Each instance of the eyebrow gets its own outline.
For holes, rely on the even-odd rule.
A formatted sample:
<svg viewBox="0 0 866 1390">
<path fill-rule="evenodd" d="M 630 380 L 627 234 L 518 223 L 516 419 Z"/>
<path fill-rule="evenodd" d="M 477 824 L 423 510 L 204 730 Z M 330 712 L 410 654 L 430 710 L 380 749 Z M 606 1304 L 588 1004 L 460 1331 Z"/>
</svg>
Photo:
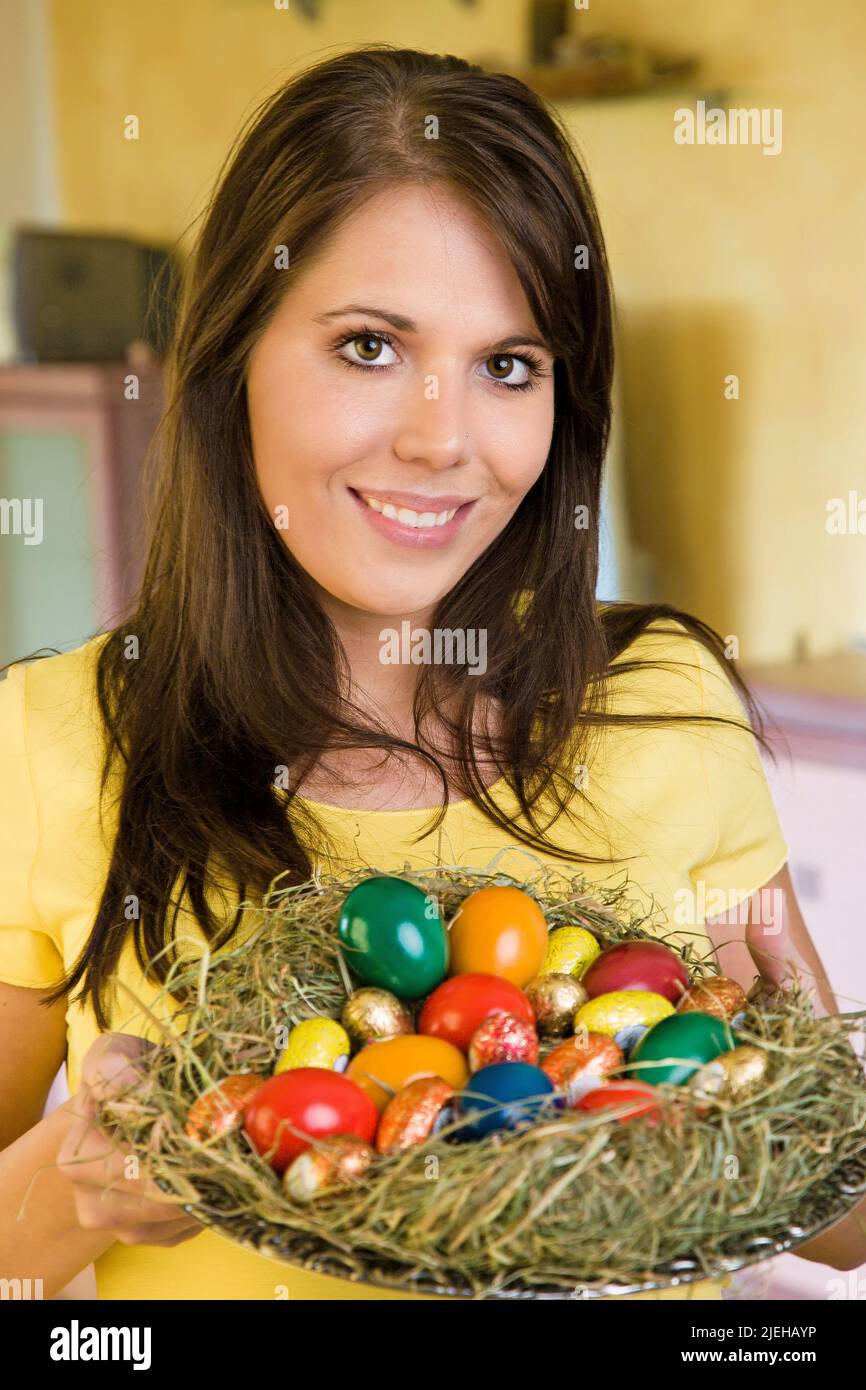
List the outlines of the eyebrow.
<svg viewBox="0 0 866 1390">
<path fill-rule="evenodd" d="M 382 319 L 400 332 L 415 333 L 419 330 L 415 321 L 394 311 L 357 304 L 348 304 L 314 317 L 314 321 L 323 324 L 328 320 L 353 314 L 366 315 Z M 529 345 L 537 347 L 554 356 L 551 346 L 542 340 L 531 335 L 512 335 L 491 345 L 491 352 L 505 352 L 514 347 Z"/>
</svg>

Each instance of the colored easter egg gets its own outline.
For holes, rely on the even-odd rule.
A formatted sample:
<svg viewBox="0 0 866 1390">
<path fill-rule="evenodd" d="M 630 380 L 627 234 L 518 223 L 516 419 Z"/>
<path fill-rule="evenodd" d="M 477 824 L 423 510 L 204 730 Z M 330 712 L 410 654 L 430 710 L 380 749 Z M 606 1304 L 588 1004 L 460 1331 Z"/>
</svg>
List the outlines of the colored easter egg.
<svg viewBox="0 0 866 1390">
<path fill-rule="evenodd" d="M 625 1061 L 623 1052 L 613 1038 L 599 1033 L 582 1032 L 561 1043 L 550 1051 L 541 1063 L 541 1067 L 557 1089 L 565 1094 L 568 1106 L 573 1106 L 585 1092 L 600 1084 Z"/>
<path fill-rule="evenodd" d="M 649 991 L 631 990 L 621 990 L 590 999 L 579 1008 L 574 1018 L 575 1031 L 585 1027 L 589 1032 L 603 1033 L 618 1040 L 624 1030 L 639 1026 L 647 1028 L 674 1013 L 674 1007 L 667 998 Z"/>
<path fill-rule="evenodd" d="M 504 978 L 521 988 L 540 973 L 548 942 L 546 919 L 538 903 L 521 889 L 509 886 L 491 886 L 473 892 L 462 903 L 450 925 L 451 975 L 474 972 L 490 974 Z"/>
<path fill-rule="evenodd" d="M 363 983 L 387 990 L 401 999 L 416 999 L 432 991 L 447 974 L 449 955 L 448 940 L 435 899 L 410 882 L 396 877 L 374 876 L 362 881 L 346 897 L 339 917 L 338 934 L 348 965 Z"/>
<path fill-rule="evenodd" d="M 373 987 L 365 987 L 353 992 L 344 1005 L 341 1014 L 341 1022 L 354 1046 L 358 1048 L 370 1042 L 413 1032 L 412 1018 L 408 1009 L 396 996 L 388 991 Z"/>
<path fill-rule="evenodd" d="M 530 1024 L 534 1024 L 534 1014 L 528 998 L 518 987 L 506 980 L 491 974 L 471 972 L 453 976 L 439 985 L 426 1000 L 418 1018 L 418 1032 L 447 1041 L 464 1052 L 468 1051 L 471 1038 L 480 1024 L 490 1015 L 498 1011 L 510 1013 Z"/>
<path fill-rule="evenodd" d="M 702 1012 L 724 1019 L 731 1019 L 747 1008 L 747 998 L 745 992 L 736 980 L 720 976 L 709 976 L 693 984 L 688 992 L 678 1003 L 678 1012 Z"/>
<path fill-rule="evenodd" d="M 351 1185 L 363 1178 L 375 1156 L 375 1150 L 365 1142 L 352 1136 L 337 1135 L 318 1146 L 311 1146 L 294 1158 L 283 1174 L 283 1188 L 291 1199 L 298 1202 L 308 1202 L 320 1193 Z"/>
<path fill-rule="evenodd" d="M 358 1084 L 382 1112 L 394 1094 L 420 1077 L 437 1076 L 456 1089 L 463 1086 L 469 1075 L 466 1059 L 458 1049 L 444 1039 L 413 1034 L 370 1044 L 361 1050 L 350 1062 L 345 1075 Z"/>
<path fill-rule="evenodd" d="M 474 1074 L 466 1088 L 455 1098 L 456 1117 L 468 1120 L 454 1135 L 461 1139 L 479 1139 L 495 1130 L 512 1129 L 538 1121 L 564 1105 L 564 1098 L 555 1094 L 552 1082 L 540 1068 L 523 1062 L 504 1062 L 487 1067 Z"/>
<path fill-rule="evenodd" d="M 253 1096 L 261 1087 L 264 1081 L 262 1077 L 244 1073 L 226 1077 L 199 1096 L 189 1109 L 185 1125 L 185 1131 L 189 1137 L 199 1142 L 224 1135 L 240 1128 L 246 1106 Z"/>
<path fill-rule="evenodd" d="M 535 1016 L 537 1033 L 541 1037 L 548 1039 L 567 1036 L 571 1031 L 575 1013 L 587 999 L 586 991 L 575 976 L 562 973 L 541 974 L 526 986 L 525 992 Z"/>
<path fill-rule="evenodd" d="M 293 1027 L 288 1037 L 287 1044 L 276 1065 L 275 1074 L 301 1067 L 319 1067 L 340 1071 L 346 1067 L 351 1051 L 350 1040 L 344 1028 L 333 1019 L 324 1016 L 305 1020 Z"/>
<path fill-rule="evenodd" d="M 441 1121 L 447 1118 L 448 1108 L 454 1093 L 453 1087 L 438 1077 L 423 1077 L 412 1082 L 397 1093 L 387 1104 L 381 1117 L 377 1133 L 376 1146 L 380 1153 L 397 1152 L 423 1142 L 435 1132 Z"/>
<path fill-rule="evenodd" d="M 647 1032 L 640 1040 L 630 1058 L 630 1063 L 658 1063 L 653 1066 L 642 1064 L 629 1073 L 642 1082 L 652 1085 L 665 1084 L 682 1085 L 689 1081 L 698 1068 L 722 1053 L 734 1049 L 736 1041 L 729 1024 L 710 1015 L 697 1012 L 689 1012 L 664 1018 Z"/>
<path fill-rule="evenodd" d="M 265 1081 L 249 1102 L 244 1113 L 244 1128 L 254 1148 L 281 1175 L 294 1158 L 308 1148 L 310 1138 L 322 1138 L 338 1134 L 351 1135 L 371 1144 L 378 1124 L 378 1112 L 370 1097 L 346 1075 L 316 1067 L 286 1071 Z"/>
<path fill-rule="evenodd" d="M 589 966 L 600 954 L 601 948 L 595 936 L 585 928 L 572 925 L 566 925 L 555 928 L 550 932 L 545 956 L 540 974 L 566 974 L 580 978 Z"/>
<path fill-rule="evenodd" d="M 537 1035 L 531 1024 L 509 1013 L 497 1012 L 485 1019 L 476 1030 L 471 1039 L 468 1054 L 470 1071 L 474 1072 L 498 1062 L 519 1061 L 536 1064 L 539 1053 L 539 1043 Z"/>
<path fill-rule="evenodd" d="M 634 1081 L 614 1080 L 587 1092 L 578 1099 L 574 1110 L 586 1113 L 598 1113 L 610 1110 L 617 1112 L 610 1117 L 620 1123 L 644 1117 L 652 1124 L 657 1123 L 659 1116 L 658 1095 L 650 1085 Z"/>
<path fill-rule="evenodd" d="M 650 992 L 661 996 L 676 1004 L 689 988 L 689 976 L 684 963 L 677 953 L 662 943 L 650 941 L 627 941 L 605 950 L 588 968 L 580 979 L 591 999 L 603 994 L 629 990 Z"/>
<path fill-rule="evenodd" d="M 765 1084 L 768 1073 L 768 1054 L 757 1046 L 744 1044 L 722 1053 L 700 1068 L 692 1077 L 689 1084 L 691 1089 L 700 1100 L 718 1100 L 730 1103 L 737 1103 L 751 1096 Z"/>
</svg>

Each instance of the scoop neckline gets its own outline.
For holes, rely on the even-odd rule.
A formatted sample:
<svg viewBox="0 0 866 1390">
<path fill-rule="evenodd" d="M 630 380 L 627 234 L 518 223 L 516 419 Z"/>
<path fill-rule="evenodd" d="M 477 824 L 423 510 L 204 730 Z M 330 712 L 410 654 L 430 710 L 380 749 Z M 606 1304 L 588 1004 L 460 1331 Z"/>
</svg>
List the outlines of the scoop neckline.
<svg viewBox="0 0 866 1390">
<path fill-rule="evenodd" d="M 316 810 L 340 815 L 373 817 L 428 816 L 442 811 L 442 805 L 418 808 L 376 809 L 357 808 L 322 802 L 296 794 L 293 800 Z M 446 815 L 463 808 L 474 807 L 475 803 L 469 797 L 457 802 L 449 802 L 445 809 Z M 503 775 L 493 783 L 489 784 L 486 789 L 491 794 L 507 784 L 507 776 Z"/>
</svg>

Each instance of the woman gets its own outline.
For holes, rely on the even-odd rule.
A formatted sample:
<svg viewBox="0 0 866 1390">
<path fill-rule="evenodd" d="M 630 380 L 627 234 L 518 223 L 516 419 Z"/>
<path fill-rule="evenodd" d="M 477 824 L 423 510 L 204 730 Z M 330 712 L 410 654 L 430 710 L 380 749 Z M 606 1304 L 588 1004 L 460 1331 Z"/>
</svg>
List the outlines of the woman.
<svg viewBox="0 0 866 1390">
<path fill-rule="evenodd" d="M 5 1216 L 0 1241 L 5 1272 L 44 1270 L 46 1294 L 94 1259 L 102 1298 L 399 1297 L 278 1266 L 205 1233 L 151 1186 L 135 1155 L 117 1154 L 92 1123 L 97 1088 L 127 1076 L 148 1036 L 140 1001 L 153 1001 L 174 942 L 236 940 L 245 927 L 238 905 L 287 869 L 298 882 L 319 868 L 455 862 L 526 873 L 526 854 L 602 879 L 620 871 L 684 938 L 711 947 L 697 895 L 712 889 L 732 909 L 766 885 L 784 893 L 789 917 L 783 933 L 760 921 L 716 924 L 716 936 L 750 951 L 766 979 L 783 979 L 790 961 L 815 976 L 819 1007 L 836 1007 L 790 890 L 786 847 L 721 639 L 699 620 L 664 606 L 596 605 L 598 511 L 612 372 L 611 305 L 603 243 L 589 189 L 561 130 L 539 99 L 517 81 L 446 58 L 377 46 L 329 60 L 299 76 L 263 105 L 225 170 L 199 236 L 170 363 L 170 399 L 160 433 L 148 562 L 137 608 L 126 623 L 68 653 L 12 668 L 0 691 L 0 726 L 10 791 L 0 857 L 4 1143 L 0 1180 Z M 66 1055 L 71 1101 L 40 1121 L 48 1084 Z M 449 639 L 452 659 L 417 664 L 417 633 Z M 839 1238 L 824 1258 L 845 1261 L 866 1251 Z M 707 1281 L 679 1295 L 719 1298 L 719 1285 Z"/>
</svg>

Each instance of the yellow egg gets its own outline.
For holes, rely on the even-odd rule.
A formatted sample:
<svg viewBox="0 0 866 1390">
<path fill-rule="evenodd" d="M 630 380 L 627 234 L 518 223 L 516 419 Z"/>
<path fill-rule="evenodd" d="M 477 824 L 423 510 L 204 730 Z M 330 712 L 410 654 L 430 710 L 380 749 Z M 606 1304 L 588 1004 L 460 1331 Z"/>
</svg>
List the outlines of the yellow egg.
<svg viewBox="0 0 866 1390">
<path fill-rule="evenodd" d="M 615 1037 L 624 1029 L 639 1026 L 648 1028 L 676 1012 L 673 1004 L 662 996 L 653 992 L 636 990 L 610 992 L 600 995 L 581 1006 L 574 1016 L 575 1031 L 584 1026 L 589 1031 Z"/>
<path fill-rule="evenodd" d="M 553 930 L 550 934 L 546 953 L 540 974 L 568 974 L 579 978 L 593 961 L 601 953 L 601 949 L 595 937 L 586 929 L 576 926 L 562 926 Z"/>
<path fill-rule="evenodd" d="M 333 1070 L 342 1070 L 350 1056 L 351 1046 L 347 1032 L 335 1019 L 318 1017 L 302 1021 L 291 1029 L 286 1047 L 278 1061 L 274 1074 L 302 1067 L 317 1067 Z"/>
</svg>

